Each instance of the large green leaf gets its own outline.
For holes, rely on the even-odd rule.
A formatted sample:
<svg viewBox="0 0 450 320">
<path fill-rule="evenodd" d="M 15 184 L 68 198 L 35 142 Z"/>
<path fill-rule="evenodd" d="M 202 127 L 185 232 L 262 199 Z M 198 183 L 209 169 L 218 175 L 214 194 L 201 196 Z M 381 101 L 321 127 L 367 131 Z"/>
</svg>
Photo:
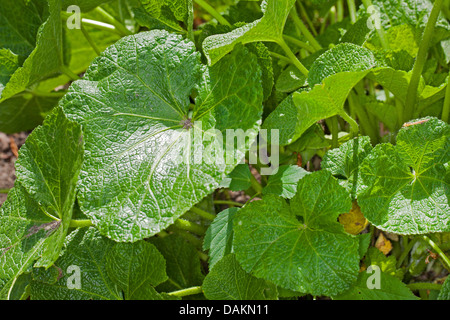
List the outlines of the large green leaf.
<svg viewBox="0 0 450 320">
<path fill-rule="evenodd" d="M 245 270 L 287 289 L 317 295 L 333 295 L 348 289 L 357 277 L 359 266 L 359 240 L 345 232 L 336 219 L 341 214 L 350 211 L 352 204 L 348 193 L 329 172 L 321 171 L 304 176 L 299 182 L 296 195 L 292 198 L 289 205 L 282 197 L 270 195 L 247 205 L 238 212 L 234 219 L 234 236 L 233 245 L 237 260 Z"/>
<path fill-rule="evenodd" d="M 155 234 L 165 228 L 205 196 L 213 191 L 225 177 L 243 158 L 257 134 L 262 112 L 261 72 L 255 57 L 242 47 L 211 68 L 203 66 L 193 44 L 179 36 L 156 30 L 123 38 L 97 58 L 86 73 L 84 80 L 74 82 L 61 103 L 67 115 L 84 126 L 87 153 L 81 178 L 79 198 L 82 210 L 88 215 L 103 234 L 119 241 L 135 241 Z M 227 129 L 240 129 L 247 133 L 248 142 L 237 146 L 230 140 L 231 151 L 227 144 L 210 136 L 214 129 L 220 131 L 225 138 Z M 192 115 L 189 110 L 189 97 L 194 88 L 198 88 Z M 204 150 L 202 159 L 198 160 L 199 148 Z M 221 148 L 225 151 L 211 153 Z"/>
<path fill-rule="evenodd" d="M 61 108 L 56 108 L 46 119 L 41 127 L 34 130 L 20 150 L 19 158 L 16 164 L 16 171 L 17 179 L 39 206 L 45 214 L 61 224 L 58 230 L 59 238 L 46 248 L 45 253 L 36 265 L 48 267 L 57 259 L 71 220 L 76 193 L 76 187 L 83 160 L 84 153 L 81 129 L 79 125 L 66 119 Z"/>
<path fill-rule="evenodd" d="M 424 118 L 417 121 L 400 130 L 397 139 L 397 145 L 383 144 L 376 146 L 363 162 L 360 168 L 360 180 L 358 184 L 358 202 L 365 217 L 372 223 L 380 229 L 399 234 L 421 234 L 450 231 L 449 202 L 449 193 L 450 176 L 448 163 L 450 159 L 450 129 L 449 125 L 435 118 Z"/>
<path fill-rule="evenodd" d="M 443 285 L 438 297 L 438 300 L 450 300 L 450 277 L 447 277 L 447 278 Z"/>
<path fill-rule="evenodd" d="M 259 279 L 245 272 L 236 260 L 234 254 L 229 254 L 221 259 L 207 275 L 202 286 L 205 296 L 210 300 L 260 300 L 277 299 L 277 290 L 275 286 L 262 279 Z"/>
<path fill-rule="evenodd" d="M 78 124 L 71 122 L 66 119 L 62 110 L 58 108 L 44 121 L 43 125 L 35 130 L 28 138 L 26 144 L 22 146 L 16 166 L 17 179 L 15 188 L 9 193 L 7 202 L 2 206 L 0 213 L 0 246 L 2 250 L 0 274 L 1 298 L 7 297 L 11 286 L 20 274 L 24 272 L 37 260 L 35 266 L 42 266 L 49 267 L 58 258 L 67 233 L 72 215 L 75 198 L 75 189 L 83 157 L 83 144 L 81 138 L 81 130 Z"/>
<path fill-rule="evenodd" d="M 216 63 L 228 53 L 239 43 L 243 44 L 262 41 L 277 42 L 283 41 L 283 32 L 286 21 L 291 9 L 295 3 L 295 0 L 268 0 L 263 2 L 264 14 L 262 18 L 251 23 L 247 24 L 228 33 L 224 34 L 209 36 L 203 43 L 203 49 L 210 65 L 214 65 Z"/>
</svg>

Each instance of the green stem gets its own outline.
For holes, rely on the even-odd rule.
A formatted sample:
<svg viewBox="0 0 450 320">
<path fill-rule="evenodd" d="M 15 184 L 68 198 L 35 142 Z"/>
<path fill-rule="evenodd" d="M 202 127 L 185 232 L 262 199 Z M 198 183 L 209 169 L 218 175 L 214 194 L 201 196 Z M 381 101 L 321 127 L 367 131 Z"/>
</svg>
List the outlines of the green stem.
<svg viewBox="0 0 450 320">
<path fill-rule="evenodd" d="M 132 33 L 121 23 L 117 20 L 111 15 L 106 11 L 100 7 L 96 7 L 95 11 L 101 15 L 106 21 L 114 26 L 122 35 L 123 36 L 131 35 Z"/>
<path fill-rule="evenodd" d="M 418 283 L 415 283 L 407 284 L 407 287 L 411 290 L 441 290 L 442 286 L 443 285 L 438 284 L 422 282 Z"/>
<path fill-rule="evenodd" d="M 112 32 L 118 35 L 122 35 L 121 34 L 113 25 L 98 21 L 90 19 L 82 18 L 81 20 L 82 24 L 91 26 L 105 31 Z M 65 20 L 66 20 L 73 14 L 62 11 L 61 11 L 61 18 Z"/>
<path fill-rule="evenodd" d="M 225 200 L 214 200 L 214 204 L 223 205 L 227 205 L 241 207 L 245 204 L 243 204 L 238 202 Z"/>
<path fill-rule="evenodd" d="M 307 50 L 311 53 L 312 53 L 316 52 L 315 48 L 308 44 L 293 37 L 287 35 L 283 35 L 284 39 L 289 42 L 301 48 L 303 48 Z"/>
<path fill-rule="evenodd" d="M 376 30 L 380 39 L 383 49 L 388 50 L 389 48 L 389 46 L 386 40 L 384 29 L 383 29 L 381 25 L 379 29 L 378 27 Z M 363 3 L 366 8 L 367 9 L 372 6 L 372 1 L 370 0 L 362 0 Z"/>
<path fill-rule="evenodd" d="M 352 118 L 344 111 L 338 114 L 348 123 L 350 124 L 351 131 L 353 134 L 353 136 L 357 136 L 359 132 L 359 126 L 357 122 Z"/>
<path fill-rule="evenodd" d="M 301 0 L 297 0 L 296 4 L 300 11 L 302 18 L 306 20 L 308 25 L 310 28 L 314 36 L 316 36 L 318 35 L 311 20 L 308 15 L 305 8 L 302 3 Z"/>
<path fill-rule="evenodd" d="M 318 50 L 322 49 L 321 45 L 316 40 L 313 35 L 304 24 L 302 20 L 299 18 L 295 7 L 294 6 L 291 12 L 291 16 L 293 20 L 295 25 L 316 50 Z"/>
<path fill-rule="evenodd" d="M 88 227 L 92 226 L 92 221 L 90 220 L 71 220 L 70 223 L 69 227 L 74 228 L 79 228 Z"/>
<path fill-rule="evenodd" d="M 436 245 L 436 243 L 426 236 L 422 236 L 422 240 L 428 244 L 438 254 L 445 268 L 449 271 L 450 271 L 450 261 L 448 257 L 446 255 L 441 249 L 440 247 Z"/>
<path fill-rule="evenodd" d="M 329 123 L 330 125 L 330 129 L 332 137 L 332 148 L 334 149 L 339 147 L 338 134 L 339 133 L 338 118 L 339 117 L 335 116 L 331 118 L 330 119 Z"/>
<path fill-rule="evenodd" d="M 8 194 L 8 192 L 12 189 L 0 189 L 0 194 Z"/>
<path fill-rule="evenodd" d="M 377 135 L 374 128 L 373 128 L 368 116 L 364 107 L 359 104 L 356 103 L 357 98 L 354 92 L 351 92 L 348 98 L 349 103 L 352 104 L 352 108 L 354 109 L 362 128 L 363 132 L 369 136 L 372 142 L 376 142 L 377 140 Z"/>
<path fill-rule="evenodd" d="M 205 1 L 203 0 L 195 0 L 196 3 L 206 11 L 220 23 L 224 25 L 231 26 L 231 24 L 218 12 L 210 5 Z"/>
<path fill-rule="evenodd" d="M 276 58 L 285 62 L 291 64 L 291 60 L 288 58 L 284 56 L 274 52 L 269 52 L 270 55 L 274 58 Z"/>
<path fill-rule="evenodd" d="M 443 109 L 442 114 L 442 119 L 443 121 L 448 123 L 449 122 L 450 104 L 450 72 L 447 81 L 446 95 L 445 97 Z"/>
<path fill-rule="evenodd" d="M 216 216 L 215 215 L 205 211 L 199 208 L 194 206 L 188 211 L 190 211 L 208 220 L 212 221 L 214 220 Z"/>
<path fill-rule="evenodd" d="M 403 262 L 406 258 L 410 252 L 417 241 L 419 241 L 419 238 L 415 238 L 411 240 L 404 248 L 401 255 L 400 256 L 397 263 L 397 268 L 399 268 L 402 266 Z M 406 237 L 403 239 L 407 239 Z"/>
<path fill-rule="evenodd" d="M 250 175 L 251 185 L 252 187 L 256 193 L 257 194 L 262 193 L 262 189 L 263 189 L 261 185 L 256 179 L 253 174 Z"/>
<path fill-rule="evenodd" d="M 434 29 L 442 6 L 443 0 L 436 0 L 434 3 L 433 8 L 429 17 L 422 39 L 414 66 L 409 86 L 407 92 L 406 102 L 405 105 L 404 122 L 411 120 L 414 116 L 418 93 L 418 89 L 422 72 L 424 67 L 427 60 L 428 53 L 430 44 L 434 33 Z"/>
<path fill-rule="evenodd" d="M 193 287 L 180 290 L 171 292 L 167 294 L 179 297 L 189 296 L 190 295 L 200 294 L 203 292 L 201 286 L 195 286 L 197 287 Z"/>
<path fill-rule="evenodd" d="M 336 4 L 337 10 L 337 21 L 340 22 L 343 20 L 344 16 L 344 7 L 343 0 L 338 0 Z"/>
<path fill-rule="evenodd" d="M 279 39 L 278 43 L 288 56 L 290 60 L 299 70 L 299 71 L 307 77 L 308 75 L 308 71 L 291 50 L 284 40 L 282 39 L 283 38 Z"/>
<path fill-rule="evenodd" d="M 205 228 L 199 225 L 189 221 L 181 219 L 177 219 L 174 224 L 177 227 L 180 229 L 192 232 L 193 233 L 200 235 L 202 235 L 206 232 Z"/>
<path fill-rule="evenodd" d="M 67 67 L 68 66 L 62 65 L 60 67 L 61 72 L 67 76 L 73 81 L 80 80 L 81 78 Z"/>
<path fill-rule="evenodd" d="M 203 243 L 202 240 L 201 240 L 192 234 L 184 230 L 177 229 L 173 228 L 175 229 L 170 230 L 176 232 L 176 234 L 182 237 L 193 245 L 197 248 L 202 248 Z"/>
<path fill-rule="evenodd" d="M 102 54 L 101 53 L 100 49 L 98 47 L 95 42 L 89 34 L 83 25 L 81 25 L 81 30 L 84 36 L 90 45 L 96 53 L 98 55 Z"/>
<path fill-rule="evenodd" d="M 354 24 L 356 21 L 356 9 L 355 0 L 347 0 L 347 3 L 349 11 L 350 19 L 352 24 Z"/>
</svg>

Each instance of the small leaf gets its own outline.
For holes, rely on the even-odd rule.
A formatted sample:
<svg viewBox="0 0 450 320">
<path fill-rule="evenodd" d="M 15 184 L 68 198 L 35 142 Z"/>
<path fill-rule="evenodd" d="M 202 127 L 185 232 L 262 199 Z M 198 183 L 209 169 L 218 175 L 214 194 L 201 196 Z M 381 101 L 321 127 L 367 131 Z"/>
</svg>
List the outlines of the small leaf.
<svg viewBox="0 0 450 320">
<path fill-rule="evenodd" d="M 368 221 L 364 217 L 356 201 L 353 201 L 352 208 L 349 213 L 344 213 L 339 216 L 339 222 L 343 225 L 346 232 L 351 234 L 356 235 L 363 231 L 367 227 Z"/>
<path fill-rule="evenodd" d="M 438 300 L 450 300 L 450 277 L 447 277 L 447 278 L 443 285 L 438 297 Z"/>
<path fill-rule="evenodd" d="M 221 182 L 220 187 L 227 188 L 233 191 L 243 191 L 248 189 L 251 185 L 251 174 L 249 166 L 246 164 L 240 164 Z"/>
<path fill-rule="evenodd" d="M 228 208 L 219 213 L 209 227 L 206 232 L 204 240 L 203 249 L 205 250 L 209 250 L 209 267 L 211 268 L 220 260 L 225 256 L 233 252 L 233 248 L 232 244 L 234 232 L 233 231 L 233 219 L 235 215 L 239 208 Z"/>
<path fill-rule="evenodd" d="M 228 53 L 232 51 L 235 46 L 240 43 L 244 44 L 261 41 L 276 42 L 282 41 L 283 32 L 286 20 L 296 0 L 266 0 L 264 13 L 262 18 L 251 23 L 247 24 L 228 33 L 219 35 L 214 35 L 207 38 L 203 43 L 203 49 L 210 65 L 214 65 L 216 63 Z"/>
<path fill-rule="evenodd" d="M 276 299 L 276 287 L 264 280 L 255 278 L 255 277 L 245 272 L 236 260 L 234 254 L 229 254 L 221 259 L 207 275 L 202 286 L 205 296 L 210 300 L 263 300 Z"/>
<path fill-rule="evenodd" d="M 274 195 L 282 196 L 283 198 L 290 199 L 296 194 L 297 190 L 298 181 L 308 174 L 309 172 L 300 167 L 296 166 L 288 165 L 280 166 L 276 174 L 270 176 L 268 180 L 267 184 L 263 189 L 263 195 L 273 194 Z"/>
</svg>

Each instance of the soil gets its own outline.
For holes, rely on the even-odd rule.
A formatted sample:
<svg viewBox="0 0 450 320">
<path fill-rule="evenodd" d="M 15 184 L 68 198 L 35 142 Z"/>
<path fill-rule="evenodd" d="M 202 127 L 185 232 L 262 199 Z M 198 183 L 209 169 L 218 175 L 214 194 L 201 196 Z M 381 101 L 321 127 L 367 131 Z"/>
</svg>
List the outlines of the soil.
<svg viewBox="0 0 450 320">
<path fill-rule="evenodd" d="M 9 189 L 13 187 L 15 179 L 15 162 L 17 159 L 17 153 L 20 148 L 24 143 L 26 139 L 29 134 L 28 132 L 24 132 L 8 135 L 0 131 L 0 189 Z M 0 193 L 0 207 L 6 199 L 8 195 L 4 193 Z"/>
</svg>

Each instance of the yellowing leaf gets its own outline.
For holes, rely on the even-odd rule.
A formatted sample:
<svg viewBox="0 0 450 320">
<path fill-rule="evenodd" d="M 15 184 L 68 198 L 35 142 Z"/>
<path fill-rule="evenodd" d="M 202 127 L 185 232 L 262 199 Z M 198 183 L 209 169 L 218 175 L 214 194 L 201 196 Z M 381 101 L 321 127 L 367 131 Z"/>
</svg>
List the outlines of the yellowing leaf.
<svg viewBox="0 0 450 320">
<path fill-rule="evenodd" d="M 354 235 L 358 234 L 366 228 L 368 222 L 363 215 L 356 201 L 353 201 L 352 208 L 349 213 L 341 214 L 339 217 L 339 222 L 343 225 L 346 232 Z"/>
<path fill-rule="evenodd" d="M 392 249 L 392 245 L 391 241 L 386 238 L 383 233 L 380 233 L 380 235 L 377 240 L 375 244 L 375 247 L 381 251 L 384 255 L 387 255 Z"/>
</svg>

